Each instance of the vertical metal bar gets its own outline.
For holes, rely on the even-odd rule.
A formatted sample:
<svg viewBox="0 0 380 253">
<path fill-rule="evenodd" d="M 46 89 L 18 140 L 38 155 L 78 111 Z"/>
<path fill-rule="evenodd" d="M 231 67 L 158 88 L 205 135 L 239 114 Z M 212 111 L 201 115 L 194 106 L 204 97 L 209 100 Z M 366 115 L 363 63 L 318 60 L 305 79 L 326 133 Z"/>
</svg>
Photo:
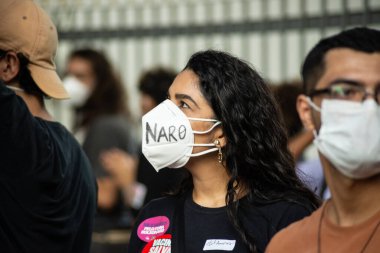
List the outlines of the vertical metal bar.
<svg viewBox="0 0 380 253">
<path fill-rule="evenodd" d="M 268 71 L 268 37 L 264 27 L 263 27 L 259 30 L 261 30 L 261 64 L 262 70 L 265 75 L 265 77 L 267 77 Z M 261 0 L 262 14 L 263 15 L 262 19 L 262 23 L 264 23 L 267 21 L 268 11 L 268 1 L 266 0 Z"/>
<path fill-rule="evenodd" d="M 101 15 L 102 22 L 100 23 L 102 24 L 101 28 L 106 29 L 109 27 L 109 9 L 111 8 L 102 6 Z"/>
<path fill-rule="evenodd" d="M 205 9 L 207 18 L 208 17 L 206 22 L 208 23 L 206 24 L 212 24 L 213 22 L 212 17 L 213 13 L 212 2 L 208 1 L 205 2 L 206 6 Z M 209 34 L 205 35 L 206 45 L 207 48 L 211 48 L 212 46 L 212 33 L 207 33 Z"/>
<path fill-rule="evenodd" d="M 321 14 L 322 16 L 320 25 L 321 37 L 325 37 L 326 33 L 326 26 L 327 10 L 327 3 L 326 1 L 328 0 L 321 0 L 321 12 L 322 12 Z"/>
<path fill-rule="evenodd" d="M 191 1 L 187 1 L 187 10 L 188 14 L 187 17 L 193 17 L 195 16 L 195 3 L 194 3 Z M 188 44 L 188 50 L 187 50 L 190 54 L 194 53 L 195 49 L 194 43 L 195 41 L 194 37 L 196 36 L 189 35 L 188 38 L 189 43 Z M 190 23 L 191 18 L 188 20 L 187 24 L 191 25 L 192 23 L 191 21 Z"/>
<path fill-rule="evenodd" d="M 118 25 L 119 27 L 117 28 L 121 28 L 126 24 L 127 18 L 127 12 L 128 4 L 123 4 L 123 5 L 118 7 L 119 12 L 118 16 L 119 20 Z"/>
<path fill-rule="evenodd" d="M 244 55 L 248 58 L 251 54 L 251 47 L 249 41 L 249 33 L 247 32 L 245 32 L 241 34 L 242 38 L 241 39 L 241 44 L 243 55 Z M 249 16 L 250 4 L 249 0 L 242 0 L 242 13 L 243 21 L 245 22 L 249 22 Z"/>
<path fill-rule="evenodd" d="M 153 45 L 153 61 L 156 62 L 160 62 L 161 58 L 163 57 L 162 53 L 160 49 L 160 39 L 162 38 L 157 38 L 155 39 L 151 38 Z M 151 8 L 151 10 L 152 20 L 153 24 L 157 24 L 159 19 L 159 16 L 156 9 L 157 5 L 155 3 L 151 2 L 149 8 Z M 171 15 L 171 9 L 169 12 L 169 16 L 173 17 L 172 13 Z M 169 25 L 171 25 L 170 23 Z M 171 20 L 172 22 L 172 19 Z"/>
<path fill-rule="evenodd" d="M 369 0 L 364 0 L 364 4 L 363 19 L 362 24 L 363 26 L 367 26 L 370 20 L 369 15 L 369 11 L 370 9 L 369 4 Z"/>
<path fill-rule="evenodd" d="M 171 64 L 172 63 L 179 62 L 178 59 L 178 48 L 175 43 L 177 35 L 176 37 L 174 33 L 173 35 L 169 35 L 168 38 L 169 48 L 171 48 L 170 54 L 169 55 Z M 179 19 L 179 3 L 173 3 L 171 7 L 169 9 L 170 16 L 173 17 L 177 17 L 175 18 L 176 19 L 172 18 L 171 21 L 173 24 L 174 25 Z M 166 56 L 161 56 L 164 57 Z"/>
<path fill-rule="evenodd" d="M 341 18 L 342 16 L 341 21 L 341 29 L 343 30 L 347 27 L 348 23 L 349 13 L 348 8 L 348 4 L 347 0 L 342 0 L 341 3 L 343 12 Z"/>
<path fill-rule="evenodd" d="M 142 65 L 143 65 L 143 60 L 145 57 L 145 52 L 143 47 L 144 41 L 142 37 L 138 35 L 133 41 L 134 44 L 135 42 L 135 47 L 136 49 L 133 55 L 134 59 L 134 63 L 135 63 L 133 67 L 135 71 L 140 70 Z M 138 18 L 141 17 L 142 12 L 141 14 L 139 3 L 135 0 L 131 6 L 135 15 L 133 15 L 133 16 L 135 20 L 131 22 L 136 26 L 140 26 L 141 23 L 139 22 Z"/>
<path fill-rule="evenodd" d="M 280 34 L 281 37 L 280 42 L 281 40 L 280 47 L 280 65 L 281 63 L 280 70 L 280 78 L 285 81 L 286 77 L 287 68 L 288 48 L 286 35 L 286 31 L 285 27 L 281 27 Z M 286 8 L 288 4 L 288 0 L 280 0 L 281 16 L 282 20 L 282 24 L 286 23 L 287 17 Z"/>
<path fill-rule="evenodd" d="M 299 62 L 303 62 L 302 61 L 304 57 L 306 45 L 305 47 L 305 23 L 307 19 L 306 10 L 306 1 L 301 0 L 300 2 L 301 20 L 301 25 L 299 30 L 300 36 L 299 35 L 300 41 L 299 55 L 300 57 Z"/>
<path fill-rule="evenodd" d="M 223 10 L 224 22 L 227 23 L 231 22 L 232 18 L 231 17 L 231 1 L 229 0 L 223 0 Z M 223 45 L 223 50 L 226 51 L 230 51 L 231 49 L 231 34 L 227 33 L 227 32 L 225 29 L 222 34 L 224 36 Z"/>
</svg>

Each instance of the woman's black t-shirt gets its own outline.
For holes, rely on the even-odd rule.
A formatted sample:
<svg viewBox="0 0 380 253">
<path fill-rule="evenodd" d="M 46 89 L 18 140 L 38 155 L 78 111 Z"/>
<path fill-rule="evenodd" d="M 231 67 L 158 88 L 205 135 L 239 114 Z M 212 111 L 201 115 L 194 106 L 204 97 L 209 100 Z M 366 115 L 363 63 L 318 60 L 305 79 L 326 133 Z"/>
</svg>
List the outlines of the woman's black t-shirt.
<svg viewBox="0 0 380 253">
<path fill-rule="evenodd" d="M 191 194 L 187 194 L 182 197 L 167 197 L 155 200 L 149 203 L 141 212 L 135 225 L 130 241 L 129 252 L 154 252 L 161 253 L 170 251 L 175 253 L 184 252 L 190 253 L 207 252 L 238 252 L 240 253 L 249 252 L 248 248 L 243 242 L 241 237 L 228 218 L 227 207 L 215 208 L 207 208 L 200 206 L 193 202 Z M 251 201 L 246 196 L 239 201 L 239 217 L 244 227 L 254 239 L 258 252 L 264 252 L 266 247 L 273 235 L 283 228 L 294 222 L 303 218 L 311 213 L 310 203 L 305 202 L 305 205 L 298 204 L 285 201 L 279 201 L 267 204 Z"/>
</svg>

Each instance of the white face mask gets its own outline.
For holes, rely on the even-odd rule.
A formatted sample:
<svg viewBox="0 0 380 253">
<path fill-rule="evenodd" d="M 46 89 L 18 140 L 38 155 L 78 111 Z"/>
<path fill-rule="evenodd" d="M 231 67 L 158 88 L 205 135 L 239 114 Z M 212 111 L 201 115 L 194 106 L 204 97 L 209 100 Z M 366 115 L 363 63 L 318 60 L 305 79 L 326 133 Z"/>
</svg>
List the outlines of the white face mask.
<svg viewBox="0 0 380 253">
<path fill-rule="evenodd" d="M 323 99 L 322 104 L 322 109 L 318 108 L 309 98 L 309 104 L 318 111 L 321 111 L 321 127 L 318 134 L 314 132 L 315 138 L 314 143 L 322 154 L 343 174 L 348 177 L 355 179 L 360 179 L 367 178 L 380 173 L 380 106 L 372 99 L 368 99 L 362 103 L 349 101 Z"/>
<path fill-rule="evenodd" d="M 214 143 L 196 144 L 194 142 L 194 134 L 206 134 L 212 131 L 217 126 L 221 124 L 221 122 L 214 119 L 188 118 L 171 100 L 166 100 L 160 104 L 142 117 L 142 151 L 146 158 L 150 162 L 157 172 L 161 169 L 166 167 L 173 168 L 179 168 L 184 166 L 191 157 L 198 156 L 217 151 L 218 149 Z M 197 121 L 214 122 L 214 125 L 209 129 L 205 131 L 194 131 L 191 127 L 190 121 Z M 198 153 L 192 154 L 193 146 L 197 146 L 214 147 Z"/>
<path fill-rule="evenodd" d="M 90 89 L 84 84 L 74 76 L 68 76 L 63 79 L 63 84 L 66 90 L 70 96 L 70 99 L 64 100 L 63 101 L 64 104 L 71 106 L 82 106 L 88 98 L 90 95 Z"/>
</svg>

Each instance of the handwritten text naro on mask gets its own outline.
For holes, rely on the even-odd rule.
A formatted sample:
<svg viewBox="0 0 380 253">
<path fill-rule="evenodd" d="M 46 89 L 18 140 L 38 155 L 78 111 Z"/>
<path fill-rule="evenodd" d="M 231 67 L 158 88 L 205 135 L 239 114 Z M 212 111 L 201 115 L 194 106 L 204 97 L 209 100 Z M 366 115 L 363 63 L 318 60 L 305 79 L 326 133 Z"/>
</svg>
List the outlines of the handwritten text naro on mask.
<svg viewBox="0 0 380 253">
<path fill-rule="evenodd" d="M 184 125 L 174 126 L 175 125 L 167 126 L 160 126 L 158 131 L 157 123 L 155 123 L 153 129 L 152 128 L 148 122 L 146 122 L 146 145 L 147 143 L 148 145 L 151 138 L 153 142 L 159 143 L 162 139 L 164 139 L 168 142 L 178 141 L 179 140 L 183 140 L 186 136 L 186 128 Z"/>
</svg>

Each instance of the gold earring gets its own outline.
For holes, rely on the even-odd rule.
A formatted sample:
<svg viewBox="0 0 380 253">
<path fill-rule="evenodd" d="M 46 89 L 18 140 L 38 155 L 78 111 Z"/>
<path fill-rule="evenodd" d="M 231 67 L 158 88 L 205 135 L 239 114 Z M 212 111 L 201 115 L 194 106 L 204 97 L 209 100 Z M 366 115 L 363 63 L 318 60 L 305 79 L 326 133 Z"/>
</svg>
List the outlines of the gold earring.
<svg viewBox="0 0 380 253">
<path fill-rule="evenodd" d="M 218 149 L 218 158 L 217 158 L 219 163 L 222 163 L 223 159 L 223 154 L 221 149 L 220 142 L 219 140 L 215 140 L 214 143 Z"/>
</svg>

